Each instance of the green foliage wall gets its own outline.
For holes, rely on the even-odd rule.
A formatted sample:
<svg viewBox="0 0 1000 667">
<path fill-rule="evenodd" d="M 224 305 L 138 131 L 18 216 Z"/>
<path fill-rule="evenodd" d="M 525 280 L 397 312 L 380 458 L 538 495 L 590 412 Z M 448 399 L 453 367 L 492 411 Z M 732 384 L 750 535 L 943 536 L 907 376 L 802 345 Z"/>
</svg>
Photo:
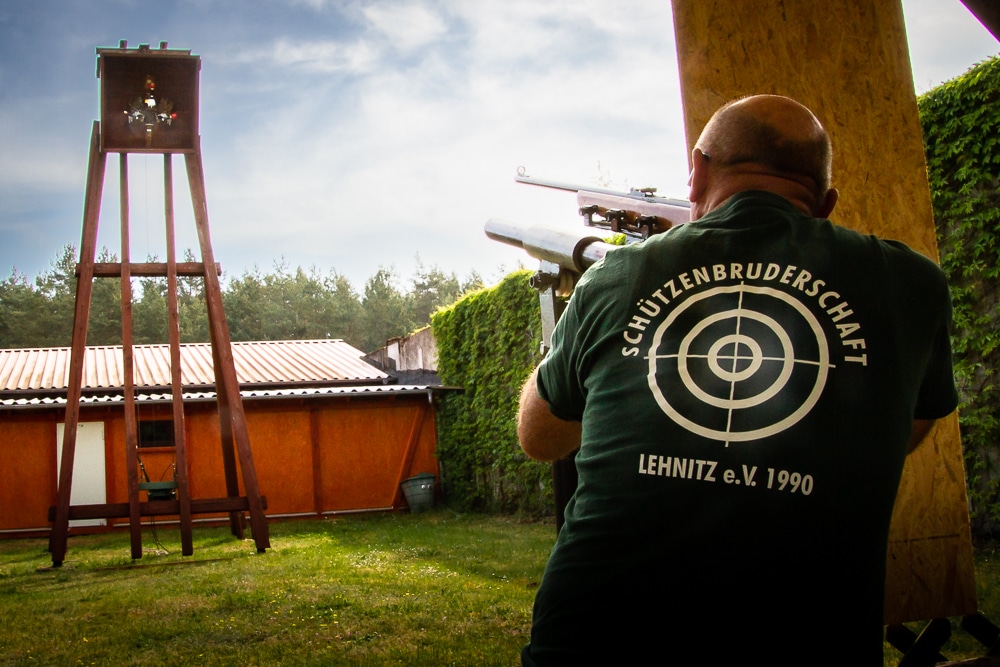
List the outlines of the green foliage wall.
<svg viewBox="0 0 1000 667">
<path fill-rule="evenodd" d="M 981 535 L 1000 524 L 1000 393 L 996 372 L 1000 364 L 1000 210 L 1000 58 L 985 61 L 965 74 L 927 93 L 918 100 L 942 265 L 949 278 L 953 298 L 955 374 L 961 397 L 959 412 L 974 530 Z"/>
<path fill-rule="evenodd" d="M 436 311 L 431 320 L 439 354 L 438 373 L 446 385 L 463 387 L 464 392 L 445 395 L 439 410 L 438 454 L 444 484 L 450 502 L 459 509 L 534 515 L 552 512 L 550 467 L 527 459 L 520 450 L 517 439 L 515 417 L 520 390 L 531 371 L 540 359 L 539 344 L 541 337 L 540 314 L 537 294 L 528 284 L 531 272 L 521 271 L 509 275 L 497 286 L 468 294 L 448 309 Z"/>
</svg>

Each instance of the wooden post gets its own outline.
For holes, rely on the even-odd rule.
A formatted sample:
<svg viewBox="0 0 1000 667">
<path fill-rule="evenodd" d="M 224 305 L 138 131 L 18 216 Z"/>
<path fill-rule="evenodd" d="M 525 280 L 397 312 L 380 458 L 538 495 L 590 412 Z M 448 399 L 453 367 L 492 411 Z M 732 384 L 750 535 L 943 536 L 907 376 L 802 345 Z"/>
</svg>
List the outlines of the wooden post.
<svg viewBox="0 0 1000 667">
<path fill-rule="evenodd" d="M 168 328 L 170 360 L 172 418 L 174 438 L 177 491 L 182 548 L 182 555 L 193 555 L 191 502 L 187 471 L 186 446 L 186 434 L 183 403 L 182 372 L 180 349 L 180 336 L 177 294 L 177 270 L 174 223 L 172 155 L 167 152 L 164 156 L 164 194 L 167 259 L 167 294 Z"/>
<path fill-rule="evenodd" d="M 71 358 L 67 394 L 63 449 L 60 465 L 56 507 L 49 547 L 54 565 L 61 565 L 65 557 L 68 529 L 71 489 L 79 415 L 79 404 L 82 392 L 83 366 L 91 299 L 99 216 L 106 164 L 106 155 L 99 147 L 100 129 L 99 123 L 95 121 L 92 127 L 92 133 L 84 211 L 84 217 L 76 288 L 74 324 L 71 347 Z"/>
<path fill-rule="evenodd" d="M 231 412 L 229 407 L 227 393 L 217 390 L 217 403 L 219 416 L 221 449 L 227 497 L 232 498 L 238 497 L 240 493 L 233 434 Z M 240 539 L 244 539 L 245 529 L 245 520 L 243 512 L 230 512 L 230 522 L 231 534 Z M 214 330 L 210 326 L 209 330 L 213 349 L 213 368 L 221 367 L 222 362 L 217 352 L 215 334 Z"/>
<path fill-rule="evenodd" d="M 215 366 L 217 394 L 228 407 L 228 418 L 220 427 L 224 435 L 227 423 L 231 428 L 250 512 L 251 527 L 258 552 L 263 552 L 270 546 L 268 530 L 254 465 L 248 431 L 237 379 L 228 326 L 224 314 L 218 275 L 213 269 L 215 265 L 209 229 L 203 170 L 199 146 L 194 152 L 185 154 L 189 186 L 194 210 L 195 222 L 204 266 L 205 290 L 208 314 L 208 321 L 217 362 Z M 221 409 L 219 418 L 224 418 Z"/>
<path fill-rule="evenodd" d="M 122 326 L 124 414 L 127 480 L 131 558 L 136 559 L 142 558 L 141 518 L 139 501 L 138 438 L 137 418 L 135 404 L 133 335 L 130 242 L 129 186 L 127 153 L 121 153 L 119 157 L 121 252 L 120 283 Z"/>
<path fill-rule="evenodd" d="M 689 152 L 711 114 L 722 104 L 738 96 L 763 93 L 788 95 L 813 109 L 830 132 L 834 146 L 834 181 L 842 196 L 833 217 L 839 224 L 886 238 L 902 240 L 919 252 L 937 260 L 936 239 L 927 181 L 924 155 L 900 0 L 830 0 L 820 6 L 811 0 L 785 0 L 779 3 L 763 3 L 756 0 L 672 0 Z M 977 607 L 963 463 L 956 417 L 952 416 L 932 433 L 906 465 L 891 529 L 885 618 L 887 624 L 974 613 Z"/>
<path fill-rule="evenodd" d="M 395 489 L 389 506 L 395 509 L 401 504 L 403 498 L 402 483 L 407 477 L 417 448 L 419 443 L 420 435 L 425 418 L 430 410 L 429 405 L 425 403 L 420 406 L 414 418 L 408 440 L 404 450 L 399 471 L 397 475 Z"/>
</svg>

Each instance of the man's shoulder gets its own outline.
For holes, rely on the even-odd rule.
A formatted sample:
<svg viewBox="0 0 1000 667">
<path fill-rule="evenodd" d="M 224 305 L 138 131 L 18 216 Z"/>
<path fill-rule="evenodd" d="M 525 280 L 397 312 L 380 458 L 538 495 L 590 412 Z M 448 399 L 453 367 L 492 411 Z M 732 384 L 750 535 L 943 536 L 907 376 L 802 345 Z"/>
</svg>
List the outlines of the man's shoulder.
<svg viewBox="0 0 1000 667">
<path fill-rule="evenodd" d="M 865 234 L 837 224 L 830 223 L 838 236 L 846 241 L 851 241 L 859 246 L 864 246 L 891 270 L 908 275 L 924 276 L 929 280 L 942 282 L 946 280 L 944 272 L 934 260 L 903 242 L 898 240 L 883 238 L 873 234 Z"/>
</svg>

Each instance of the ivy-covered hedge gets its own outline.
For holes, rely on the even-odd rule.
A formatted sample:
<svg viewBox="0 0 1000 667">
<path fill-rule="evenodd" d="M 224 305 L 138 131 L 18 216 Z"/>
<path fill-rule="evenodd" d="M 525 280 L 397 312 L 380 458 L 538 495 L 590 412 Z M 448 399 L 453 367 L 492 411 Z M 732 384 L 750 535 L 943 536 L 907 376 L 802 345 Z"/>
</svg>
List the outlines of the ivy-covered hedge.
<svg viewBox="0 0 1000 667">
<path fill-rule="evenodd" d="M 960 418 L 974 531 L 982 535 L 1000 526 L 1000 392 L 996 372 L 1000 365 L 1000 248 L 997 241 L 1000 234 L 1000 59 L 994 58 L 981 63 L 962 76 L 928 92 L 918 100 L 942 267 L 948 275 L 952 293 L 955 325 L 953 339 L 956 379 L 961 395 Z"/>
<path fill-rule="evenodd" d="M 530 271 L 521 271 L 509 275 L 497 286 L 469 294 L 447 309 L 437 311 L 430 319 L 438 350 L 438 373 L 446 385 L 463 387 L 464 392 L 445 394 L 439 407 L 438 440 L 437 450 L 443 483 L 449 502 L 457 509 L 535 515 L 552 512 L 550 467 L 526 459 L 517 444 L 515 416 L 520 389 L 539 359 L 540 313 L 537 294 L 529 285 Z"/>
</svg>

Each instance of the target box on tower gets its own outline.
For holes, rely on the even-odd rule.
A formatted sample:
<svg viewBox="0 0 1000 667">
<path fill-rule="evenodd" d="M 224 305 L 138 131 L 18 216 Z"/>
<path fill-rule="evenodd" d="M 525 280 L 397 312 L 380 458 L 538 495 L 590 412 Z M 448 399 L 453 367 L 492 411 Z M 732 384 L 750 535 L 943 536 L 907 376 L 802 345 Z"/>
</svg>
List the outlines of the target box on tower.
<svg viewBox="0 0 1000 667">
<path fill-rule="evenodd" d="M 145 45 L 129 50 L 123 41 L 118 48 L 98 48 L 97 76 L 101 81 L 100 93 L 101 113 L 101 149 L 106 152 L 123 152 L 180 153 L 196 151 L 198 138 L 199 80 L 200 58 L 187 50 L 167 49 L 164 41 L 157 50 Z"/>
</svg>

